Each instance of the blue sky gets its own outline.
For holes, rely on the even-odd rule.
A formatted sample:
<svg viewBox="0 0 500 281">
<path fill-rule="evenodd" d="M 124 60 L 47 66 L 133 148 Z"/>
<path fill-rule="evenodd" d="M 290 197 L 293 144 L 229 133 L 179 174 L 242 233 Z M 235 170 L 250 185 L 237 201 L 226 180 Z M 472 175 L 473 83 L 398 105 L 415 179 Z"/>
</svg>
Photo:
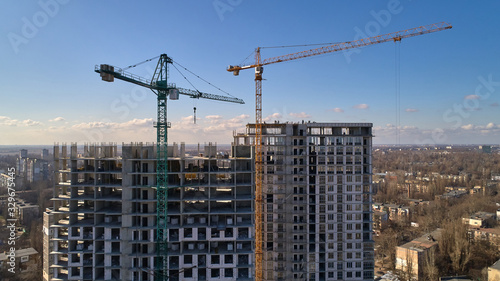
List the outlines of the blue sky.
<svg viewBox="0 0 500 281">
<path fill-rule="evenodd" d="M 500 58 L 498 54 L 499 1 L 429 1 L 407 0 L 367 1 L 261 1 L 239 0 L 179 1 L 86 1 L 62 0 L 21 1 L 7 0 L 0 14 L 0 131 L 0 145 L 29 144 L 51 144 L 55 142 L 108 142 L 155 141 L 156 137 L 152 124 L 156 117 L 156 100 L 152 91 L 118 80 L 113 83 L 102 82 L 93 65 L 104 63 L 124 67 L 166 53 L 182 65 L 227 92 L 246 101 L 243 105 L 204 100 L 195 101 L 182 96 L 180 100 L 169 102 L 168 118 L 172 123 L 168 142 L 202 143 L 206 142 L 231 143 L 233 130 L 242 131 L 246 124 L 255 120 L 255 90 L 252 70 L 243 70 L 237 78 L 225 70 L 228 65 L 239 64 L 259 46 L 278 46 L 351 41 L 362 36 L 373 36 L 443 21 L 452 23 L 453 29 L 406 39 L 398 47 L 393 43 L 384 43 L 364 48 L 355 53 L 328 54 L 265 67 L 263 87 L 263 116 L 267 121 L 370 122 L 374 124 L 375 144 L 432 144 L 436 143 L 475 144 L 498 144 L 500 135 Z M 198 90 L 221 95 L 225 94 L 184 71 L 185 75 Z M 310 47 L 262 49 L 263 58 L 300 51 Z M 193 88 L 175 69 L 170 70 L 170 80 L 180 87 Z M 129 70 L 136 74 L 149 78 L 156 61 Z M 400 102 L 396 102 L 396 65 L 400 68 Z M 193 124 L 193 106 L 197 107 L 197 124 Z M 396 64 L 397 48 L 400 54 Z"/>
</svg>

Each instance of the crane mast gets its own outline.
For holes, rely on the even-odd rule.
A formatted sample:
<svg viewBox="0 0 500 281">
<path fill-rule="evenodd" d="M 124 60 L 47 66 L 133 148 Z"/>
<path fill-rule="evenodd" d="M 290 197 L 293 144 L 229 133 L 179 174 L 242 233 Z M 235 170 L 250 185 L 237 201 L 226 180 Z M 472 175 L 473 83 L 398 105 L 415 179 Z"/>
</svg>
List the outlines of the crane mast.
<svg viewBox="0 0 500 281">
<path fill-rule="evenodd" d="M 235 76 L 239 75 L 239 71 L 254 68 L 255 70 L 256 103 L 255 112 L 256 116 L 255 133 L 255 278 L 256 281 L 261 281 L 263 278 L 263 222 L 263 202 L 262 181 L 263 163 L 262 126 L 262 80 L 263 66 L 276 63 L 294 60 L 324 54 L 356 48 L 387 42 L 398 42 L 405 38 L 421 35 L 453 28 L 451 25 L 445 22 L 437 23 L 413 28 L 377 36 L 365 38 L 353 41 L 345 42 L 283 55 L 269 58 L 262 60 L 259 46 L 255 51 L 255 62 L 248 65 L 232 65 L 228 66 L 227 71 L 232 72 Z"/>
<path fill-rule="evenodd" d="M 167 104 L 168 86 L 167 89 L 157 90 L 157 122 L 155 126 L 157 130 L 157 157 L 156 174 L 157 196 L 157 226 L 156 230 L 157 248 L 156 271 L 158 275 L 156 279 L 161 280 L 165 280 L 164 276 L 168 276 L 167 267 L 168 242 L 167 239 L 167 222 L 168 178 L 168 147 L 167 142 L 168 138 L 167 129 L 171 126 L 167 121 Z M 167 55 L 162 55 L 159 60 L 154 74 L 152 80 L 167 85 L 168 68 L 168 64 L 173 62 Z"/>
<path fill-rule="evenodd" d="M 156 249 L 155 280 L 168 280 L 168 241 L 167 237 L 168 197 L 168 129 L 171 123 L 167 121 L 167 96 L 172 100 L 177 100 L 179 94 L 185 95 L 197 99 L 202 98 L 235 103 L 244 104 L 243 100 L 236 98 L 205 93 L 176 87 L 173 83 L 168 84 L 168 65 L 173 63 L 173 60 L 165 54 L 162 54 L 159 59 L 154 73 L 151 80 L 146 79 L 130 73 L 126 72 L 119 68 L 104 64 L 95 67 L 95 72 L 100 73 L 102 80 L 109 82 L 113 82 L 115 78 L 151 89 L 157 96 L 157 121 L 153 124 L 157 131 L 156 180 L 157 196 Z"/>
<path fill-rule="evenodd" d="M 256 234 L 261 234 L 255 236 L 255 244 L 256 246 L 255 251 L 256 261 L 262 261 L 263 251 L 262 231 L 263 225 L 263 220 L 262 216 L 263 212 L 262 181 L 263 159 L 262 132 L 262 75 L 263 69 L 262 65 L 255 68 L 256 101 L 256 113 L 255 136 L 255 196 L 255 226 Z M 255 272 L 256 280 L 262 280 L 263 275 L 262 262 L 256 262 L 255 267 Z M 257 48 L 255 56 L 256 62 L 259 66 L 261 63 L 260 48 Z"/>
</svg>

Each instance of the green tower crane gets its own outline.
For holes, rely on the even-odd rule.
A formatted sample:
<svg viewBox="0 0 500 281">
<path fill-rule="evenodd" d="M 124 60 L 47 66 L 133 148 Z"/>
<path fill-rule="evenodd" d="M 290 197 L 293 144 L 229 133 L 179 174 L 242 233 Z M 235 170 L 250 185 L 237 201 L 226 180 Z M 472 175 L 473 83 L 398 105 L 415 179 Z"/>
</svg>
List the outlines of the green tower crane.
<svg viewBox="0 0 500 281">
<path fill-rule="evenodd" d="M 173 60 L 165 54 L 161 54 L 153 76 L 150 80 L 127 72 L 120 68 L 105 64 L 95 65 L 95 72 L 100 73 L 102 80 L 109 82 L 113 82 L 114 78 L 129 82 L 152 90 L 157 96 L 157 121 L 154 125 L 157 130 L 157 159 L 156 176 L 157 198 L 157 221 L 156 230 L 157 256 L 155 268 L 155 280 L 168 280 L 167 263 L 168 248 L 167 233 L 167 224 L 168 176 L 168 168 L 167 131 L 171 124 L 167 120 L 167 96 L 172 100 L 177 100 L 180 94 L 189 96 L 191 98 L 197 99 L 201 98 L 234 103 L 244 104 L 243 100 L 238 98 L 211 94 L 176 87 L 175 84 L 167 82 L 168 72 L 168 65 L 173 63 Z"/>
</svg>

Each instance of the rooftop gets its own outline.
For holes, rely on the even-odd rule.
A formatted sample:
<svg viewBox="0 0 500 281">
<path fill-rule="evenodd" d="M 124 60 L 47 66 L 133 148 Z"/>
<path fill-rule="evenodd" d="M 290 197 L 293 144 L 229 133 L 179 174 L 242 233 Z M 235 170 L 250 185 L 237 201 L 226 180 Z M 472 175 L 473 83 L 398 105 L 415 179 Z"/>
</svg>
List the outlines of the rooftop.
<svg viewBox="0 0 500 281">
<path fill-rule="evenodd" d="M 15 254 L 16 258 L 33 255 L 38 253 L 35 249 L 30 247 L 30 248 L 23 249 L 19 249 L 15 251 Z M 8 253 L 4 252 L 2 253 L 0 253 L 0 261 L 8 260 L 7 259 L 7 257 Z"/>
<path fill-rule="evenodd" d="M 469 217 L 471 218 L 469 219 L 481 219 L 485 220 L 490 218 L 495 217 L 495 213 L 491 213 L 485 212 L 479 211 L 481 212 L 477 212 Z"/>
<path fill-rule="evenodd" d="M 498 236 L 500 236 L 500 228 L 475 228 L 471 230 L 474 231 L 484 233 L 494 234 Z"/>
<path fill-rule="evenodd" d="M 489 268 L 497 270 L 500 270 L 500 260 L 497 260 L 494 264 L 489 267 Z"/>
<path fill-rule="evenodd" d="M 421 251 L 428 249 L 436 245 L 441 238 L 441 229 L 437 228 L 439 229 L 437 229 L 430 233 L 424 234 L 424 235 L 409 242 L 400 246 L 398 247 L 400 247 L 412 250 Z"/>
</svg>

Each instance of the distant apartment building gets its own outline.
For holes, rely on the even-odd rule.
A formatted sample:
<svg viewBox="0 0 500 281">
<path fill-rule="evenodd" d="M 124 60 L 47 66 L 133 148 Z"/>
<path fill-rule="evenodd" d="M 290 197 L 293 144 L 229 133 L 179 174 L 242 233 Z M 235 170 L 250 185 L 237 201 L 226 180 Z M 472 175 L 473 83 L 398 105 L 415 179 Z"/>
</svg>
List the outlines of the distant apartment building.
<svg viewBox="0 0 500 281">
<path fill-rule="evenodd" d="M 16 178 L 24 179 L 28 182 L 33 182 L 41 180 L 48 180 L 50 175 L 48 158 L 49 156 L 47 149 L 43 149 L 40 158 L 29 158 L 27 149 L 21 149 L 19 156 L 16 161 Z"/>
<path fill-rule="evenodd" d="M 496 173 L 492 172 L 491 175 L 491 181 L 500 181 L 500 173 Z"/>
<path fill-rule="evenodd" d="M 10 182 L 11 182 L 11 177 L 6 173 L 0 173 L 0 187 L 8 188 L 6 187 L 8 187 Z"/>
<path fill-rule="evenodd" d="M 492 150 L 492 149 L 491 145 L 482 145 L 478 147 L 480 148 L 479 149 L 482 153 L 491 154 Z"/>
<path fill-rule="evenodd" d="M 469 190 L 469 193 L 472 194 L 483 194 L 483 195 L 485 194 L 485 190 L 486 190 L 484 187 L 480 186 L 475 186 Z"/>
<path fill-rule="evenodd" d="M 263 260 L 264 280 L 373 280 L 374 266 L 374 243 L 372 239 L 372 189 L 371 185 L 372 169 L 372 123 L 279 123 L 263 124 L 262 130 L 264 150 L 263 159 L 264 226 L 263 231 L 264 255 Z M 250 146 L 254 145 L 255 125 L 249 124 L 244 133 L 235 135 L 235 147 L 245 145 Z"/>
<path fill-rule="evenodd" d="M 29 221 L 31 221 L 38 218 L 40 213 L 39 206 L 39 205 L 32 204 L 23 200 L 19 199 L 16 203 L 15 209 L 15 213 L 16 217 L 20 220 L 21 223 L 25 224 Z"/>
<path fill-rule="evenodd" d="M 373 216 L 373 229 L 377 234 L 378 236 L 380 233 L 380 231 L 386 228 L 389 221 L 389 217 L 386 211 L 374 211 Z"/>
<path fill-rule="evenodd" d="M 0 269 L 4 270 L 8 270 L 10 268 L 15 268 L 15 274 L 19 274 L 36 271 L 39 266 L 40 261 L 39 260 L 40 254 L 33 248 L 26 248 L 22 249 L 16 249 L 13 255 L 9 252 L 4 252 L 0 253 Z M 21 277 L 20 275 L 16 277 Z M 13 262 L 13 264 L 10 263 Z"/>
<path fill-rule="evenodd" d="M 455 198 L 459 198 L 463 196 L 468 194 L 468 191 L 466 190 L 453 190 L 440 195 L 436 195 L 435 198 L 437 200 L 450 200 Z"/>
<path fill-rule="evenodd" d="M 469 237 L 475 241 L 487 241 L 496 246 L 500 249 L 500 229 L 498 228 L 470 228 L 469 231 Z"/>
<path fill-rule="evenodd" d="M 496 224 L 496 213 L 481 212 L 477 212 L 472 215 L 467 217 L 462 218 L 463 223 L 472 227 L 481 228 L 485 228 L 490 227 L 495 224 Z"/>
<path fill-rule="evenodd" d="M 405 271 L 409 269 L 412 273 L 412 277 L 415 280 L 423 280 L 423 276 L 424 274 L 423 270 L 425 261 L 425 256 L 432 251 L 438 249 L 438 242 L 441 238 L 441 229 L 436 229 L 435 231 L 431 232 L 400 246 L 396 247 L 396 269 Z"/>
<path fill-rule="evenodd" d="M 410 208 L 407 206 L 395 204 L 378 203 L 374 203 L 372 207 L 373 210 L 377 212 L 384 212 L 388 215 L 388 219 L 392 221 L 408 220 L 410 217 Z"/>
<path fill-rule="evenodd" d="M 156 234 L 156 146 L 139 143 L 122 146 L 122 156 L 117 155 L 117 145 L 85 145 L 83 153 L 79 154 L 76 145 L 54 148 L 56 178 L 54 206 L 44 213 L 44 280 L 155 280 Z M 233 149 L 233 155 L 228 158 L 217 158 L 215 146 L 208 145 L 200 156 L 185 156 L 184 145 L 169 147 L 168 231 L 168 280 L 253 280 L 253 160 L 250 149 Z"/>
<path fill-rule="evenodd" d="M 36 159 L 28 158 L 24 161 L 26 161 L 26 178 L 28 182 L 33 182 L 41 180 L 48 180 L 49 178 L 49 168 L 48 161 L 40 159 Z"/>
<path fill-rule="evenodd" d="M 405 188 L 408 192 L 408 194 L 411 194 L 415 192 L 418 193 L 427 193 L 429 190 L 429 185 L 416 180 L 412 180 L 406 179 L 404 184 Z"/>
<path fill-rule="evenodd" d="M 41 155 L 41 159 L 44 160 L 49 160 L 50 154 L 49 155 L 49 150 L 47 149 L 42 149 Z"/>
</svg>

